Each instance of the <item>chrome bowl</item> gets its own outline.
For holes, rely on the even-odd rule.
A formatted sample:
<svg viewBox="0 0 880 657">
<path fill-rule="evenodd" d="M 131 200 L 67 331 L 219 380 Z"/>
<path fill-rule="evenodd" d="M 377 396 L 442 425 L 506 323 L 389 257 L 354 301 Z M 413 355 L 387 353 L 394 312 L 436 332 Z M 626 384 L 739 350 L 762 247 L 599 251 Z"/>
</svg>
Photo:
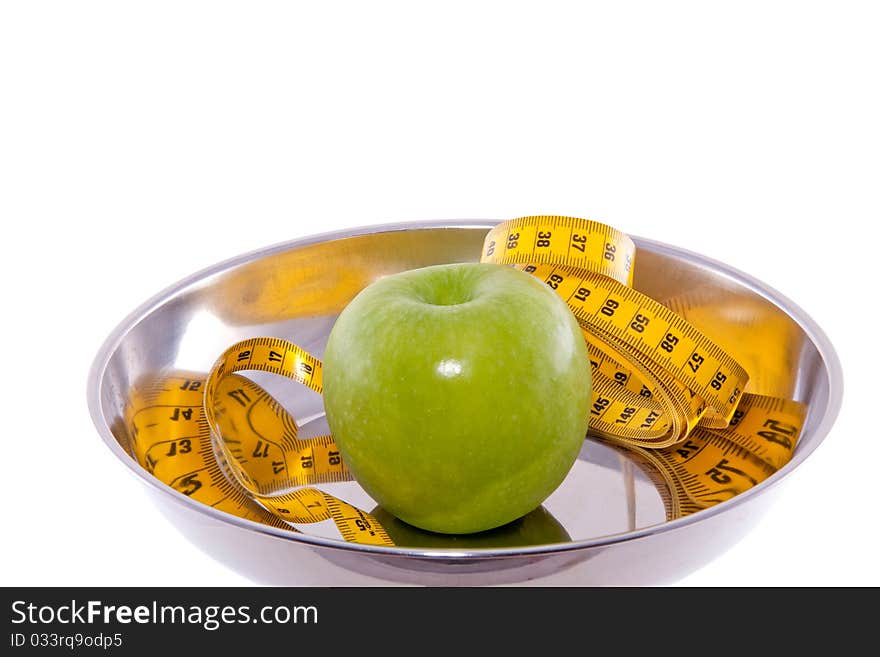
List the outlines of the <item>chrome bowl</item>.
<svg viewBox="0 0 880 657">
<path fill-rule="evenodd" d="M 841 405 L 842 375 L 836 352 L 819 327 L 796 305 L 763 283 L 725 265 L 673 246 L 638 238 L 633 286 L 675 309 L 677 301 L 696 295 L 711 307 L 729 310 L 707 318 L 696 312 L 687 318 L 711 337 L 720 325 L 732 336 L 741 330 L 741 353 L 734 354 L 751 374 L 750 391 L 791 397 L 809 406 L 803 431 L 792 460 L 764 482 L 722 503 L 683 517 L 668 520 L 659 494 L 642 470 L 622 452 L 588 438 L 569 476 L 543 506 L 570 539 L 550 543 L 487 548 L 469 546 L 466 540 L 451 548 L 378 547 L 348 543 L 327 533 L 299 533 L 252 522 L 199 503 L 161 483 L 127 454 L 124 412 L 133 384 L 152 373 L 171 370 L 208 372 L 217 356 L 234 341 L 259 335 L 288 338 L 320 358 L 336 316 L 357 291 L 379 276 L 432 264 L 478 260 L 484 236 L 494 223 L 482 221 L 436 221 L 420 223 L 372 226 L 295 240 L 234 258 L 189 277 L 142 304 L 112 332 L 95 358 L 88 380 L 88 401 L 93 421 L 107 446 L 145 485 L 167 518 L 200 549 L 257 583 L 279 585 L 385 585 L 392 583 L 432 585 L 652 585 L 673 582 L 712 560 L 748 532 L 778 495 L 783 481 L 808 457 L 829 432 Z M 292 383 L 275 381 L 270 391 L 313 431 L 322 429 L 323 408 L 319 397 Z M 784 336 L 776 353 L 751 353 L 747 333 L 769 323 Z M 333 485 L 326 490 L 370 512 L 373 503 L 355 482 Z"/>
</svg>

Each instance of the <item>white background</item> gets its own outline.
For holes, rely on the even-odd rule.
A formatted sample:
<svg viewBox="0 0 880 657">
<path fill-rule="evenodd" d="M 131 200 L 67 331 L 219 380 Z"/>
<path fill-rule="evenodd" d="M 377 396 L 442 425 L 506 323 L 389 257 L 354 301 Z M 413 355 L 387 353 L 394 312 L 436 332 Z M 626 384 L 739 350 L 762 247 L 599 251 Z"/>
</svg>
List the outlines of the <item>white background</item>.
<svg viewBox="0 0 880 657">
<path fill-rule="evenodd" d="M 877 241 L 880 125 L 878 12 L 871 2 L 602 3 L 524 2 L 361 3 L 175 2 L 6 2 L 0 10 L 0 225 L 2 229 L 2 455 L 3 529 L 0 585 L 243 585 L 249 582 L 192 547 L 152 505 L 143 488 L 104 447 L 87 413 L 86 371 L 105 337 L 128 312 L 159 290 L 192 272 L 239 253 L 305 235 L 364 224 L 443 218 L 501 219 L 539 212 L 583 216 L 708 255 L 764 280 L 810 313 L 836 345 L 845 373 L 844 407 L 828 439 L 790 478 L 777 504 L 748 537 L 680 583 L 694 585 L 879 585 L 877 507 Z"/>
</svg>

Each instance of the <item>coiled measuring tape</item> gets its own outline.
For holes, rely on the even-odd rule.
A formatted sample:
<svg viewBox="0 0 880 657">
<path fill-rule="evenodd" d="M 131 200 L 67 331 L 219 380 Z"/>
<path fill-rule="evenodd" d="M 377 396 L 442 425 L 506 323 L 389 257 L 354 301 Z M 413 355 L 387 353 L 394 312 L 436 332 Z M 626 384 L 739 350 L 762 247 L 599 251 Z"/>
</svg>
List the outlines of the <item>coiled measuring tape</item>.
<svg viewBox="0 0 880 657">
<path fill-rule="evenodd" d="M 722 347 L 672 309 L 632 288 L 636 247 L 627 235 L 598 222 L 559 216 L 531 216 L 500 223 L 486 234 L 480 261 L 512 266 L 541 279 L 565 300 L 584 332 L 594 376 L 588 434 L 624 450 L 658 488 L 669 520 L 718 504 L 761 482 L 791 459 L 807 409 L 792 399 L 747 393 L 749 375 Z M 331 520 L 345 541 L 392 546 L 393 540 L 373 516 L 315 487 L 319 484 L 352 480 L 331 435 L 301 440 L 295 419 L 266 390 L 239 373 L 251 371 L 271 372 L 322 393 L 322 363 L 292 342 L 277 338 L 256 337 L 232 345 L 220 356 L 209 373 L 164 372 L 132 388 L 125 418 L 130 454 L 154 476 L 181 493 L 217 509 L 261 523 L 291 529 Z M 678 299 L 678 311 L 687 308 L 688 299 Z"/>
</svg>

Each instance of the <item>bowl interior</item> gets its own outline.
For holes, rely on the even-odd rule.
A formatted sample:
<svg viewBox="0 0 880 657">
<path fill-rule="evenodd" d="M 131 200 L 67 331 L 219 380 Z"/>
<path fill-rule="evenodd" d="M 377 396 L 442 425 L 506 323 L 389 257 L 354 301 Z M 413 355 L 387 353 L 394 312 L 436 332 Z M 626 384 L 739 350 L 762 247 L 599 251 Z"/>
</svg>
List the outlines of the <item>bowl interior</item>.
<svg viewBox="0 0 880 657">
<path fill-rule="evenodd" d="M 109 434 L 123 448 L 130 441 L 124 415 L 133 386 L 168 372 L 207 372 L 223 349 L 240 339 L 268 335 L 291 340 L 319 358 L 339 310 L 364 286 L 383 275 L 427 265 L 478 260 L 488 224 L 443 226 L 425 224 L 281 245 L 222 264 L 197 275 L 157 297 L 120 326 L 96 364 L 96 396 L 99 414 Z M 810 409 L 794 460 L 774 477 L 795 466 L 824 437 L 815 431 L 829 407 L 830 374 L 824 357 L 805 323 L 773 291 L 722 266 L 662 244 L 638 239 L 633 286 L 681 313 L 709 336 L 723 343 L 750 374 L 749 392 L 780 396 L 804 402 Z M 660 525 L 671 520 L 651 476 L 627 454 L 600 441 L 588 439 L 568 477 L 535 514 L 519 525 L 489 538 L 460 537 L 455 548 L 589 541 Z M 278 377 L 255 374 L 253 378 L 284 404 L 302 426 L 302 438 L 327 432 L 321 398 L 303 387 Z M 354 481 L 320 486 L 324 489 L 368 512 L 376 506 Z M 345 546 L 331 523 L 320 523 L 299 529 Z M 408 534 L 404 526 L 402 542 L 416 547 L 430 537 Z M 756 336 L 770 332 L 779 339 L 770 353 Z M 132 467 L 140 468 L 123 449 L 116 450 Z M 291 532 L 294 541 L 303 535 Z M 169 495 L 183 497 L 168 488 Z"/>
</svg>

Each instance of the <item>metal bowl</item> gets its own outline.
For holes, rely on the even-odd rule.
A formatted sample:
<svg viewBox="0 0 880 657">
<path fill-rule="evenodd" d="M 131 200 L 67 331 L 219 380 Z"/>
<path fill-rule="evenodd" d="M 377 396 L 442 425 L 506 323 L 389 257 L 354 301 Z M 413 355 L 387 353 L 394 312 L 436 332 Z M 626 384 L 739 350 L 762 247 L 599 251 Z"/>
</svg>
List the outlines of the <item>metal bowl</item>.
<svg viewBox="0 0 880 657">
<path fill-rule="evenodd" d="M 138 465 L 123 448 L 126 439 L 123 418 L 131 386 L 147 374 L 170 369 L 207 372 L 220 352 L 235 341 L 254 336 L 287 337 L 319 357 L 337 314 L 360 289 L 381 275 L 433 264 L 477 260 L 490 222 L 438 221 L 412 224 L 374 226 L 301 239 L 237 257 L 189 277 L 143 304 L 115 329 L 96 356 L 88 381 L 88 402 L 95 425 L 110 450 L 147 486 L 155 502 L 190 542 L 255 582 L 280 585 L 384 585 L 390 583 L 441 585 L 537 584 L 542 585 L 651 585 L 672 582 L 712 560 L 750 530 L 779 493 L 782 481 L 806 459 L 829 432 L 841 404 L 842 376 L 836 352 L 818 326 L 797 306 L 759 281 L 722 264 L 675 247 L 638 238 L 633 287 L 673 307 L 683 298 L 700 298 L 717 311 L 710 316 L 693 309 L 688 318 L 711 337 L 716 330 L 735 337 L 740 353 L 734 354 L 751 374 L 751 391 L 793 397 L 809 406 L 803 432 L 791 461 L 765 481 L 727 501 L 691 515 L 667 520 L 658 490 L 626 454 L 588 438 L 569 476 L 544 504 L 544 515 L 563 528 L 565 538 L 548 543 L 479 548 L 464 541 L 453 547 L 378 547 L 348 543 L 331 535 L 299 533 L 254 522 L 210 508 L 166 486 Z M 271 392 L 313 430 L 324 422 L 321 398 L 292 383 L 275 382 Z M 771 325 L 781 335 L 779 350 L 773 354 L 749 352 L 748 333 Z M 353 481 L 330 491 L 368 511 L 373 503 Z"/>
</svg>

